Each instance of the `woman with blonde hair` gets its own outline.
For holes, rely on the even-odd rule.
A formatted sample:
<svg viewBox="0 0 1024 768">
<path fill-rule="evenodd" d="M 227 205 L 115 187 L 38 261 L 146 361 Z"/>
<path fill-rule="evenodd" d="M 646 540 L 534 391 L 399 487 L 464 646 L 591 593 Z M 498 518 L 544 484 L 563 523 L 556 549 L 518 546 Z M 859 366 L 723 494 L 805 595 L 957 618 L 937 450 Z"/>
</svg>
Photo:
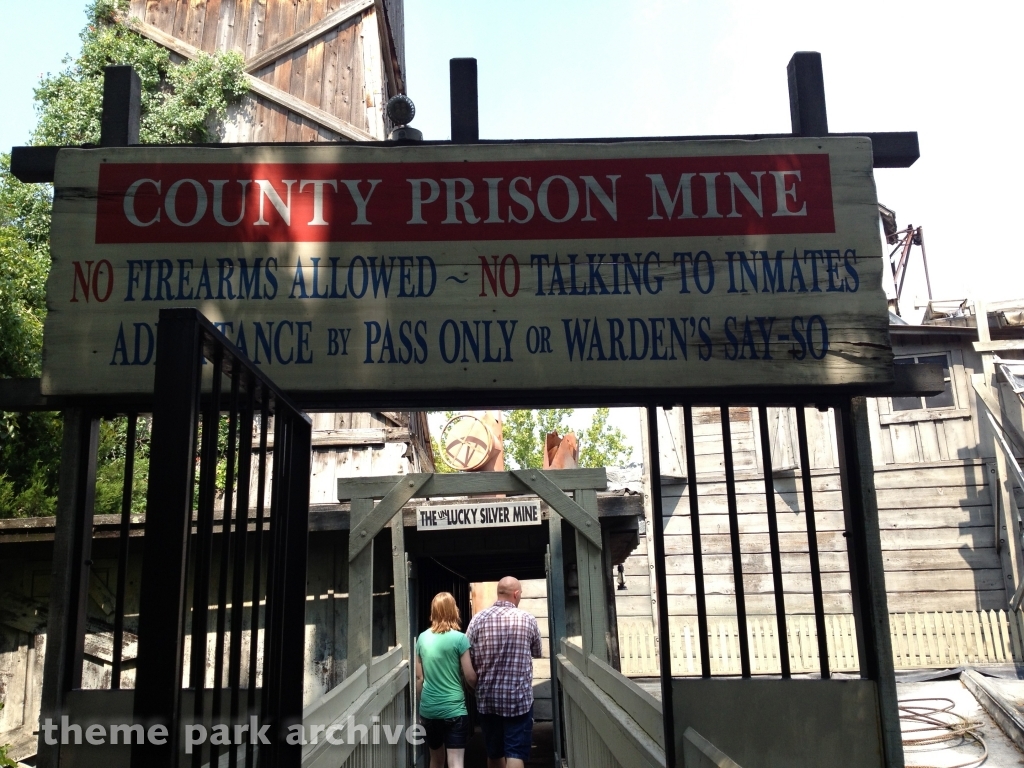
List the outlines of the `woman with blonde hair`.
<svg viewBox="0 0 1024 768">
<path fill-rule="evenodd" d="M 463 678 L 472 689 L 476 687 L 477 677 L 470 658 L 470 642 L 459 629 L 461 625 L 459 611 L 453 595 L 442 591 L 434 597 L 431 604 L 431 627 L 422 633 L 416 641 L 416 679 L 420 710 L 430 754 L 430 768 L 444 768 L 446 755 L 448 768 L 464 768 L 464 752 L 469 735 L 469 720 L 462 683 Z"/>
</svg>

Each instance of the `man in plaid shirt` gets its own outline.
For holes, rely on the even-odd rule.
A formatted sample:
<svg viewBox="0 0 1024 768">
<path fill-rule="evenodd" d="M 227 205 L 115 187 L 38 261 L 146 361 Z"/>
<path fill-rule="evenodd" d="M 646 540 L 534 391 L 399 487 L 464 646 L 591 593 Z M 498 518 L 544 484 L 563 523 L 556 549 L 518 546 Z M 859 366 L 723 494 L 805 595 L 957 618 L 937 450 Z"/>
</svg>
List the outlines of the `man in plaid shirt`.
<svg viewBox="0 0 1024 768">
<path fill-rule="evenodd" d="M 522 592 L 521 583 L 513 577 L 505 577 L 498 584 L 496 603 L 473 617 L 465 633 L 471 644 L 470 655 L 478 677 L 476 701 L 486 745 L 488 768 L 523 768 L 531 747 L 533 718 L 532 659 L 541 657 L 542 649 L 540 632 L 535 617 L 518 608 Z"/>
</svg>

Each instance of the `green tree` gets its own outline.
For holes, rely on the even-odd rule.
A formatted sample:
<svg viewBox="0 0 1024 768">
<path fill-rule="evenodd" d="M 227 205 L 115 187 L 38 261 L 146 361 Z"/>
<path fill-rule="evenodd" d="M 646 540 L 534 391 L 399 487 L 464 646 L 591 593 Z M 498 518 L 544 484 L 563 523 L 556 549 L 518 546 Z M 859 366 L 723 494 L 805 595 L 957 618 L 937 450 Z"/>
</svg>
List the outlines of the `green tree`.
<svg viewBox="0 0 1024 768">
<path fill-rule="evenodd" d="M 567 421 L 574 414 L 574 409 L 543 409 L 532 411 L 503 411 L 503 430 L 506 464 L 516 468 L 540 468 L 543 464 L 543 452 L 546 435 L 554 430 L 563 435 L 571 430 Z M 610 412 L 609 408 L 597 408 L 593 416 L 590 425 L 576 436 L 579 442 L 579 453 L 578 466 L 586 468 L 594 468 L 606 466 L 620 466 L 632 455 L 623 432 L 608 423 Z"/>
<path fill-rule="evenodd" d="M 0 378 L 31 377 L 40 374 L 43 322 L 45 315 L 45 283 L 49 265 L 48 238 L 50 200 L 48 191 L 39 185 L 23 184 L 9 174 L 9 155 L 0 155 Z M 54 514 L 61 425 L 56 413 L 0 413 L 0 517 L 41 516 Z"/>
<path fill-rule="evenodd" d="M 505 467 L 521 469 L 542 467 L 545 436 L 554 430 L 563 435 L 570 431 L 569 420 L 574 413 L 574 409 L 542 409 L 538 410 L 507 410 L 502 412 Z M 623 432 L 608 423 L 610 412 L 608 408 L 597 408 L 590 424 L 582 433 L 577 435 L 580 445 L 579 466 L 593 468 L 607 466 L 620 466 L 632 455 Z M 439 438 L 432 435 L 431 439 L 437 472 L 454 472 L 444 461 Z M 445 419 L 450 419 L 455 413 L 448 412 Z"/>
<path fill-rule="evenodd" d="M 247 90 L 244 74 L 244 59 L 239 52 L 204 54 L 182 64 L 173 64 L 169 51 L 132 30 L 132 19 L 127 18 L 128 0 L 96 0 L 87 9 L 88 24 L 81 34 L 82 48 L 78 58 L 65 58 L 66 69 L 56 75 L 44 77 L 35 93 L 40 117 L 34 136 L 34 143 L 58 145 L 99 142 L 104 66 L 129 63 L 138 72 L 142 87 L 140 143 L 191 143 L 217 141 L 218 119 L 224 117 L 228 103 L 241 97 Z"/>
<path fill-rule="evenodd" d="M 139 73 L 142 87 L 140 141 L 144 143 L 187 143 L 217 141 L 219 124 L 228 106 L 246 92 L 243 57 L 235 52 L 201 56 L 176 65 L 167 51 L 133 30 L 126 0 L 96 0 L 86 8 L 87 24 L 80 36 L 82 45 L 78 56 L 65 58 L 63 71 L 43 78 L 35 92 L 38 122 L 30 143 L 72 145 L 99 142 L 104 66 L 129 63 Z M 0 378 L 34 377 L 40 374 L 43 323 L 45 319 L 45 284 L 49 267 L 49 237 L 52 190 L 48 185 L 22 184 L 10 174 L 10 157 L 0 154 Z M 61 429 L 58 413 L 0 413 L 0 517 L 53 515 L 56 495 Z M 97 476 L 97 512 L 119 511 L 124 464 L 123 443 L 127 422 L 122 418 L 102 425 Z M 148 462 L 145 445 L 139 445 L 133 510 L 142 511 Z M 140 440 L 148 441 L 148 430 L 139 429 Z"/>
<path fill-rule="evenodd" d="M 590 425 L 579 437 L 579 466 L 589 468 L 608 466 L 623 466 L 633 453 L 631 447 L 627 444 L 625 433 L 608 423 L 610 412 L 609 408 L 597 408 Z"/>
<path fill-rule="evenodd" d="M 543 452 L 545 437 L 549 432 L 554 431 L 564 434 L 570 431 L 567 420 L 573 413 L 573 409 L 542 409 L 538 410 L 515 410 L 503 411 L 503 437 L 506 467 L 523 469 L 532 468 L 541 468 L 543 464 Z"/>
</svg>

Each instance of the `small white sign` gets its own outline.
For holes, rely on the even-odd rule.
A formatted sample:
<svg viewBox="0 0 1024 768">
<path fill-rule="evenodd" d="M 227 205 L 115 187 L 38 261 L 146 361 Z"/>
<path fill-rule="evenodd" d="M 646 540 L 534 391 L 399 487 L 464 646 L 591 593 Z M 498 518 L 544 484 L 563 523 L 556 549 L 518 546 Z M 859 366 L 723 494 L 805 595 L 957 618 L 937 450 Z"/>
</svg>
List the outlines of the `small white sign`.
<svg viewBox="0 0 1024 768">
<path fill-rule="evenodd" d="M 417 530 L 439 530 L 504 527 L 522 525 L 539 525 L 541 521 L 541 504 L 536 501 L 509 501 L 478 503 L 464 503 L 441 506 L 423 506 L 417 508 Z"/>
</svg>

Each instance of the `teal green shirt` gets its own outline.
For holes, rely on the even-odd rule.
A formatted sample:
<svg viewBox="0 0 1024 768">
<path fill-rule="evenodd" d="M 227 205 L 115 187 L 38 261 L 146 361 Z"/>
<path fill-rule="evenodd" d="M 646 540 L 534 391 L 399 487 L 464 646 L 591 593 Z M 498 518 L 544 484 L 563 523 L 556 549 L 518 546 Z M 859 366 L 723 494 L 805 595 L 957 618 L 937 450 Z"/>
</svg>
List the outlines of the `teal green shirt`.
<svg viewBox="0 0 1024 768">
<path fill-rule="evenodd" d="M 462 684 L 460 658 L 471 646 L 465 634 L 456 630 L 436 634 L 428 628 L 419 636 L 415 650 L 421 661 L 424 678 L 424 684 L 420 700 L 420 716 L 431 719 L 446 719 L 468 714 Z"/>
</svg>

